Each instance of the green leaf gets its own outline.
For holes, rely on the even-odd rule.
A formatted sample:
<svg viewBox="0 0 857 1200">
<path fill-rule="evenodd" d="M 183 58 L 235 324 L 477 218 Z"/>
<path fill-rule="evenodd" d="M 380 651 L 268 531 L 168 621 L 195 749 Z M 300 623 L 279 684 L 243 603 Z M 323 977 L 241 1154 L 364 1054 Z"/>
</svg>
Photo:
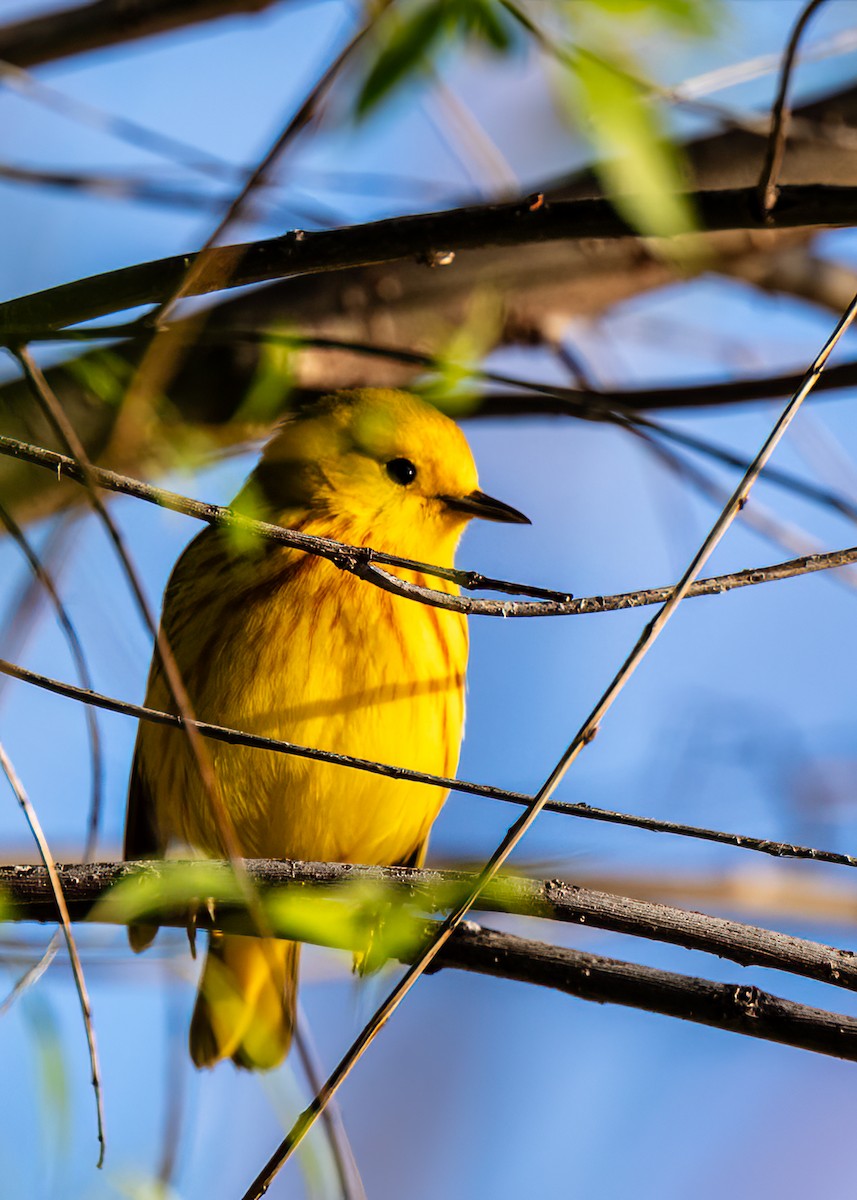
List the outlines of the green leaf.
<svg viewBox="0 0 857 1200">
<path fill-rule="evenodd" d="M 261 343 L 256 369 L 247 391 L 233 419 L 240 422 L 269 424 L 285 409 L 287 399 L 293 388 L 295 377 L 295 357 L 300 348 L 301 338 L 284 326 L 271 331 L 278 339 Z"/>
<path fill-rule="evenodd" d="M 111 349 L 100 349 L 64 363 L 64 369 L 79 385 L 105 404 L 118 408 L 123 401 L 134 370 L 132 364 Z"/>
<path fill-rule="evenodd" d="M 70 1142 L 71 1118 L 69 1072 L 55 1009 L 45 994 L 31 990 L 22 997 L 21 1011 L 30 1031 L 36 1056 L 39 1091 L 45 1119 L 45 1142 L 53 1151 L 67 1149 Z"/>
<path fill-rule="evenodd" d="M 160 912 L 181 910 L 211 899 L 219 903 L 239 904 L 243 902 L 243 894 L 231 869 L 213 864 L 178 863 L 159 865 L 158 870 L 142 871 L 115 884 L 92 909 L 91 920 L 112 923 L 127 923 L 153 917 Z"/>
<path fill-rule="evenodd" d="M 357 98 L 356 115 L 363 118 L 408 75 L 414 73 L 427 64 L 436 45 L 449 30 L 452 9 L 447 0 L 435 0 L 402 20 L 399 9 L 390 15 L 381 28 L 386 38 Z"/>
<path fill-rule="evenodd" d="M 266 913 L 273 929 L 281 937 L 355 951 L 363 972 L 378 970 L 388 959 L 408 959 L 424 943 L 426 922 L 416 912 L 412 902 L 390 894 L 390 889 L 382 883 L 360 881 L 334 890 L 302 888 L 298 891 L 286 889 L 272 892 L 266 899 Z"/>
<path fill-rule="evenodd" d="M 455 6 L 460 24 L 495 50 L 502 53 L 509 51 L 514 43 L 507 12 L 494 0 L 456 0 Z"/>
<path fill-rule="evenodd" d="M 443 335 L 440 347 L 435 353 L 433 369 L 427 377 L 419 381 L 416 389 L 421 396 L 452 417 L 466 417 L 478 407 L 482 386 L 477 374 L 481 362 L 497 345 L 502 332 L 503 308 L 500 296 L 483 289 L 474 295 L 462 320 Z"/>
<path fill-rule="evenodd" d="M 651 24 L 659 24 L 695 34 L 706 35 L 713 32 L 721 7 L 719 0 L 589 0 L 589 3 L 612 16 L 627 16 L 646 19 Z"/>
<path fill-rule="evenodd" d="M 663 237 L 692 232 L 696 227 L 693 212 L 685 195 L 679 154 L 664 135 L 655 106 L 634 81 L 611 63 L 587 54 L 578 54 L 573 72 L 577 93 L 598 153 L 597 169 L 617 210 L 644 235 Z"/>
</svg>

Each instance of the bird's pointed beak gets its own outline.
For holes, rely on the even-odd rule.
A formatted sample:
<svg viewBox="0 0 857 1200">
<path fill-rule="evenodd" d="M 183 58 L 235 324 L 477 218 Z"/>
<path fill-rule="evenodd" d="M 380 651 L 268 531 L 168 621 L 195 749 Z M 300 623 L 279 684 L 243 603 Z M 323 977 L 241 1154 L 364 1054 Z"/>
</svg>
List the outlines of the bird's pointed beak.
<svg viewBox="0 0 857 1200">
<path fill-rule="evenodd" d="M 475 490 L 464 496 L 452 496 L 446 495 L 438 497 L 448 508 L 465 514 L 469 517 L 475 517 L 500 522 L 508 523 L 531 524 L 531 520 L 522 513 L 504 502 L 491 497 L 479 490 Z"/>
</svg>

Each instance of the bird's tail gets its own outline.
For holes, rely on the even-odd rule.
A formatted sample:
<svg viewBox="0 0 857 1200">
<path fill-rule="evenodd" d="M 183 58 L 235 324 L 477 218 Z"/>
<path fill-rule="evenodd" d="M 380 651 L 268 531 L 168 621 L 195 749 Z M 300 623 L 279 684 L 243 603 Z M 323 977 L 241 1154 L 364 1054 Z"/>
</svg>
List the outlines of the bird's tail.
<svg viewBox="0 0 857 1200">
<path fill-rule="evenodd" d="M 289 1048 L 295 1023 L 299 944 L 276 939 L 214 934 L 211 939 L 190 1028 L 190 1054 L 197 1067 L 209 1067 L 229 1056 L 237 1065 L 252 1070 L 270 1069 L 282 1062 Z"/>
</svg>

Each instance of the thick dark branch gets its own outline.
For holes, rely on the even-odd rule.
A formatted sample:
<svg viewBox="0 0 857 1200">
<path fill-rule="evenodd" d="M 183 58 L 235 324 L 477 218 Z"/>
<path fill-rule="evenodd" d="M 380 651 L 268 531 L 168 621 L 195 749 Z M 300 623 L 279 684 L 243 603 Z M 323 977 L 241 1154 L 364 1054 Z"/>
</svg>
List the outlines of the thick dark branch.
<svg viewBox="0 0 857 1200">
<path fill-rule="evenodd" d="M 28 67 L 127 42 L 239 13 L 258 12 L 271 7 L 277 0 L 97 0 L 90 4 L 21 21 L 0 28 L 0 59 L 19 67 Z"/>
<path fill-rule="evenodd" d="M 716 983 L 482 929 L 470 922 L 459 928 L 437 958 L 435 967 L 452 967 L 554 988 L 580 998 L 638 1008 L 847 1059 L 857 1060 L 857 1019 L 792 1002 L 748 986 Z M 850 987 L 857 985 L 853 954 L 804 940 L 660 905 L 649 904 L 553 882 L 505 879 L 481 896 L 481 908 L 584 923 L 728 955 L 741 962 L 769 966 Z M 383 882 L 421 906 L 436 907 L 439 888 L 459 889 L 474 877 L 458 872 L 421 871 L 336 864 L 254 861 L 246 865 L 257 882 L 275 886 L 336 888 L 358 880 Z M 116 882 L 141 874 L 146 878 L 172 870 L 206 872 L 208 888 L 212 864 L 195 862 L 164 866 L 150 863 L 75 865 L 58 868 L 70 914 L 78 921 L 90 916 L 93 906 Z M 0 869 L 0 882 L 12 919 L 50 922 L 57 916 L 44 867 L 14 866 Z M 223 905 L 217 912 L 217 927 L 248 932 L 247 915 Z M 163 913 L 159 920 L 184 928 L 187 921 L 187 909 Z M 331 924 L 328 944 L 351 948 Z M 200 906 L 200 924 L 211 923 L 205 907 Z M 425 931 L 431 935 L 437 926 L 430 922 Z"/>
<path fill-rule="evenodd" d="M 547 202 L 540 196 L 532 201 L 468 207 L 450 211 L 397 218 L 321 232 L 294 231 L 282 237 L 209 250 L 205 272 L 189 295 L 222 290 L 221 279 L 232 288 L 260 282 L 412 259 L 449 270 L 457 250 L 529 245 L 554 241 L 629 238 L 636 234 L 605 198 Z M 141 305 L 161 303 L 173 293 L 199 258 L 195 253 L 132 266 L 25 296 L 0 305 L 0 334 L 5 343 L 20 341 L 32 329 L 53 330 Z M 690 199 L 705 231 L 741 230 L 852 225 L 857 207 L 857 187 L 810 186 L 783 187 L 776 210 L 765 222 L 759 213 L 755 188 L 692 193 Z"/>
<path fill-rule="evenodd" d="M 581 999 L 636 1008 L 852 1061 L 857 1061 L 857 1021 L 853 1017 L 795 1003 L 747 985 L 714 982 L 653 968 L 561 948 L 484 929 L 460 928 L 438 955 L 437 964 L 552 988 Z"/>
<path fill-rule="evenodd" d="M 543 881 L 510 876 L 488 886 L 479 899 L 479 911 L 531 916 L 599 928 L 714 954 L 745 966 L 760 966 L 792 973 L 857 991 L 857 961 L 853 952 L 758 927 L 671 906 L 600 892 L 560 880 Z M 440 911 L 476 878 L 469 872 L 315 862 L 258 860 L 246 863 L 248 875 L 262 889 L 332 891 L 360 883 L 383 885 L 393 900 L 407 900 L 427 912 Z M 143 876 L 148 879 L 178 872 L 190 891 L 194 871 L 204 877 L 211 872 L 212 863 L 199 861 L 159 864 L 148 862 L 63 865 L 61 879 L 69 912 L 74 920 L 86 920 L 96 902 L 117 882 Z M 17 920 L 55 921 L 56 911 L 45 867 L 0 866 L 0 892 Z M 220 903 L 216 911 L 216 926 L 234 932 L 253 933 L 252 923 L 243 908 Z M 183 928 L 187 921 L 186 905 L 159 915 L 159 922 Z M 211 915 L 204 911 L 199 918 L 202 927 L 212 927 Z"/>
</svg>

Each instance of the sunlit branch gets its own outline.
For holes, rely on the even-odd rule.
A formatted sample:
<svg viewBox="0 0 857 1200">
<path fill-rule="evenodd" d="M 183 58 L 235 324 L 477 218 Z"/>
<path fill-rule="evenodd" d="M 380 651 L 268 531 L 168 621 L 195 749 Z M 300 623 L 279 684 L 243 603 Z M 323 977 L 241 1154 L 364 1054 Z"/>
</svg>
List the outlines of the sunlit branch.
<svg viewBox="0 0 857 1200">
<path fill-rule="evenodd" d="M 484 576 L 478 573 L 438 567 L 363 547 L 356 547 L 244 517 L 229 508 L 197 501 L 93 465 L 89 468 L 93 482 L 105 490 L 125 494 L 217 526 L 240 528 L 255 536 L 328 559 L 333 565 L 385 590 L 429 605 L 471 615 L 484 615 L 502 618 L 581 615 L 646 606 L 662 602 L 670 593 L 670 587 L 657 587 L 625 593 L 570 599 L 566 594 Z M 857 562 L 857 546 L 821 554 L 809 555 L 762 567 L 751 568 L 697 581 L 689 590 L 688 596 L 715 595 L 735 589 L 845 566 Z M 498 601 L 451 595 L 399 578 L 382 569 L 378 564 L 402 567 L 420 574 L 442 577 L 469 589 L 504 591 L 508 593 L 552 597 L 533 601 Z M 0 435 L 0 453 L 50 470 L 58 475 L 81 483 L 83 474 L 73 458 Z"/>
<path fill-rule="evenodd" d="M 788 91 L 801 37 L 813 15 L 827 0 L 808 0 L 798 17 L 784 52 L 777 92 L 772 108 L 770 132 L 757 188 L 761 210 L 767 218 L 775 206 L 779 196 L 778 179 L 784 157 L 790 114 L 786 106 Z"/>
<path fill-rule="evenodd" d="M 434 968 L 452 967 L 558 989 L 583 999 L 635 1007 L 843 1058 L 857 1059 L 857 1018 L 797 1004 L 746 985 L 716 983 L 479 928 L 471 922 L 455 931 L 435 960 Z M 587 924 L 728 956 L 738 962 L 768 966 L 851 988 L 857 986 L 857 971 L 850 953 L 798 938 L 664 906 L 593 892 L 562 883 L 512 879 L 496 882 L 480 899 L 480 908 Z M 438 897 L 467 885 L 475 877 L 459 872 L 416 871 L 340 864 L 261 861 L 246 864 L 259 885 L 335 890 L 358 880 L 389 884 L 393 896 L 409 899 L 428 912 L 436 906 Z M 91 910 L 114 884 L 142 872 L 146 877 L 195 870 L 205 874 L 209 888 L 212 863 L 145 864 L 63 865 L 58 870 L 74 919 L 121 920 L 117 910 Z M 48 881 L 43 867 L 17 866 L 0 868 L 0 882 L 12 920 L 51 920 Z M 216 912 L 215 926 L 231 932 L 251 929 L 247 916 L 233 906 L 221 905 Z M 355 947 L 333 924 L 318 936 L 326 946 Z M 187 906 L 180 911 L 159 910 L 158 923 L 186 927 Z M 199 912 L 200 925 L 211 926 L 210 915 L 204 905 Z M 424 933 L 431 938 L 439 926 L 429 921 Z"/>
<path fill-rule="evenodd" d="M 792 973 L 857 992 L 857 962 L 852 952 L 790 935 L 673 906 L 606 893 L 558 879 L 540 880 L 509 876 L 496 881 L 479 896 L 479 911 L 532 917 L 589 926 L 717 955 L 745 966 L 758 966 Z M 257 859 L 244 862 L 264 904 L 267 889 L 332 896 L 359 883 L 381 887 L 392 902 L 406 902 L 427 913 L 440 912 L 477 877 L 472 872 Z M 192 892 L 194 873 L 210 882 L 200 884 L 200 889 L 210 888 L 211 871 L 218 866 L 210 861 L 155 863 L 148 861 L 136 863 L 65 864 L 58 870 L 72 920 L 86 920 L 95 905 L 114 884 L 143 876 L 146 880 L 178 878 L 186 889 Z M 16 920 L 50 921 L 56 917 L 48 878 L 44 867 L 0 866 L 0 894 Z M 236 933 L 253 933 L 252 924 L 244 907 L 215 900 L 214 914 L 200 910 L 197 924 Z M 187 927 L 187 904 L 157 911 L 157 924 Z"/>
</svg>

